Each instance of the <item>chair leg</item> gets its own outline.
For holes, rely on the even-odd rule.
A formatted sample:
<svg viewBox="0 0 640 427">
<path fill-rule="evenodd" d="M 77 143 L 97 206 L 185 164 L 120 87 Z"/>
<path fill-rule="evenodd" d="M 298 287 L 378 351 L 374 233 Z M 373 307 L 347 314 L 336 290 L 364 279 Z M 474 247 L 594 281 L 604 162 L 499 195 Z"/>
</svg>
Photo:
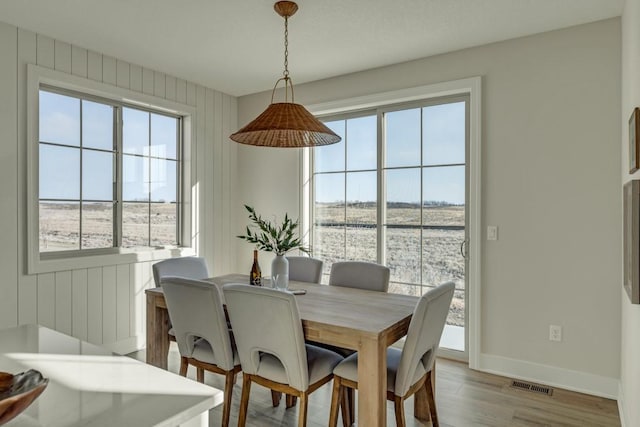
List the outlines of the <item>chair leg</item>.
<svg viewBox="0 0 640 427">
<path fill-rule="evenodd" d="M 274 390 L 271 390 L 272 404 L 273 407 L 275 407 L 279 406 L 282 394 L 281 392 L 278 392 Z"/>
<path fill-rule="evenodd" d="M 297 398 L 297 397 L 292 395 L 286 394 L 286 409 L 290 409 L 292 407 L 296 406 Z"/>
<path fill-rule="evenodd" d="M 299 414 L 298 427 L 306 427 L 307 423 L 308 396 L 306 392 L 302 392 L 300 396 L 300 403 Z"/>
<path fill-rule="evenodd" d="M 355 421 L 355 389 L 350 388 L 345 386 L 347 413 L 347 417 L 348 425 L 351 426 Z"/>
<path fill-rule="evenodd" d="M 197 368 L 197 381 L 201 383 L 204 383 L 204 369 L 202 368 Z"/>
<path fill-rule="evenodd" d="M 227 372 L 225 375 L 225 385 L 224 394 L 223 411 L 221 427 L 228 427 L 229 423 L 232 397 L 233 391 L 235 373 L 231 372 Z"/>
<path fill-rule="evenodd" d="M 343 404 L 344 400 L 342 394 L 342 389 L 339 377 L 334 377 L 330 407 L 329 427 L 337 427 L 337 420 L 339 408 L 339 404 Z M 345 418 L 345 414 L 344 409 L 342 413 L 344 424 Z"/>
<path fill-rule="evenodd" d="M 247 412 L 251 385 L 251 379 L 249 374 L 243 374 L 243 379 L 241 399 L 238 418 L 238 427 L 246 427 Z"/>
<path fill-rule="evenodd" d="M 405 422 L 404 409 L 402 398 L 398 396 L 395 396 L 394 400 L 396 421 L 397 427 L 404 427 L 406 426 Z"/>
<path fill-rule="evenodd" d="M 181 357 L 180 369 L 179 374 L 184 377 L 186 376 L 188 368 L 188 359 L 185 357 Z"/>
<path fill-rule="evenodd" d="M 433 427 L 439 427 L 435 399 L 435 390 L 434 371 L 432 370 L 427 373 L 427 378 L 424 386 L 426 389 L 429 407 L 432 424 Z"/>
</svg>

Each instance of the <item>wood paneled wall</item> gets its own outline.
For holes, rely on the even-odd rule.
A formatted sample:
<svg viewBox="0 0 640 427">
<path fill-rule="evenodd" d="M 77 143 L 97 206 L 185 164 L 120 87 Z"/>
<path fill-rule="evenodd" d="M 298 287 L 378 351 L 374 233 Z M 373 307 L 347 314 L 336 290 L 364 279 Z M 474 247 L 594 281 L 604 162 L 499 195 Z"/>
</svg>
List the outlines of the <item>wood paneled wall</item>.
<svg viewBox="0 0 640 427">
<path fill-rule="evenodd" d="M 234 181 L 231 177 L 237 160 L 236 147 L 226 137 L 237 128 L 237 109 L 236 98 L 187 81 L 0 22 L 0 209 L 2 245 L 0 251 L 0 327 L 31 323 L 37 323 L 97 344 L 103 344 L 120 351 L 131 351 L 143 344 L 145 311 L 144 290 L 153 286 L 150 262 L 115 265 L 34 275 L 26 275 L 26 239 L 27 115 L 26 96 L 27 64 L 35 64 L 96 81 L 196 107 L 194 140 L 191 166 L 194 195 L 192 241 L 200 256 L 206 257 L 211 272 L 222 274 L 233 271 L 236 267 L 227 247 L 233 243 L 235 224 L 231 211 L 235 203 Z"/>
</svg>

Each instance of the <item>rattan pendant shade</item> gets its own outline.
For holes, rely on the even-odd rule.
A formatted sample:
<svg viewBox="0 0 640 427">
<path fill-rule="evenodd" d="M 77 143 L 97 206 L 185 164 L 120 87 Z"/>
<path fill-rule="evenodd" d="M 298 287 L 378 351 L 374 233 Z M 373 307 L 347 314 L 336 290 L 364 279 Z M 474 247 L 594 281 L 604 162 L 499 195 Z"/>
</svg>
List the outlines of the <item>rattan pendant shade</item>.
<svg viewBox="0 0 640 427">
<path fill-rule="evenodd" d="M 300 104 L 286 102 L 270 104 L 266 110 L 255 119 L 237 132 L 231 135 L 231 139 L 239 143 L 258 146 L 295 148 L 327 145 L 338 142 L 342 139 L 318 120 Z"/>
<path fill-rule="evenodd" d="M 293 85 L 289 76 L 288 65 L 288 18 L 296 12 L 298 7 L 293 1 L 279 1 L 273 6 L 277 13 L 285 18 L 285 62 L 284 77 L 278 79 L 272 93 L 271 103 L 264 112 L 237 132 L 231 135 L 230 139 L 239 143 L 250 145 L 270 147 L 297 148 L 321 146 L 339 142 L 341 138 L 316 118 L 301 105 L 294 102 Z M 288 91 L 291 90 L 291 102 L 273 103 L 273 97 L 279 81 L 284 81 L 285 89 L 285 101 L 287 101 Z"/>
</svg>

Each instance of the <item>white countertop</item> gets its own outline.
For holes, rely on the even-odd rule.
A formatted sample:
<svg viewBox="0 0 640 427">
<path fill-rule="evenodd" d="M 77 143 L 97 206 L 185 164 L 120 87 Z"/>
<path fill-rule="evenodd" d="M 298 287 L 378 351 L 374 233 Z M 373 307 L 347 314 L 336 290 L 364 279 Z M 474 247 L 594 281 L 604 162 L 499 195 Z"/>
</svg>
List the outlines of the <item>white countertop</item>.
<svg viewBox="0 0 640 427">
<path fill-rule="evenodd" d="M 43 427 L 82 426 L 103 427 L 126 426 L 136 427 L 155 426 L 176 426 L 184 423 L 222 403 L 224 395 L 221 391 L 127 357 L 116 355 L 107 350 L 41 326 L 24 325 L 18 327 L 0 330 L 0 371 L 15 373 L 36 369 L 49 379 L 49 385 L 24 413 L 8 423 L 5 427 Z"/>
</svg>

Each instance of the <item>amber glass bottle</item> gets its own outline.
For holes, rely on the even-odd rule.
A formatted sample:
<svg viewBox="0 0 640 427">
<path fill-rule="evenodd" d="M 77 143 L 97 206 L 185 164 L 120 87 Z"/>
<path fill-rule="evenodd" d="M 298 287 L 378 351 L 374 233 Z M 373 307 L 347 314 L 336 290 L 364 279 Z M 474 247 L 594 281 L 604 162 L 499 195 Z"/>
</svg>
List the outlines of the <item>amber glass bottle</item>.
<svg viewBox="0 0 640 427">
<path fill-rule="evenodd" d="M 250 285 L 257 286 L 262 286 L 261 279 L 261 270 L 258 261 L 258 251 L 254 249 L 254 258 L 250 273 Z"/>
</svg>

